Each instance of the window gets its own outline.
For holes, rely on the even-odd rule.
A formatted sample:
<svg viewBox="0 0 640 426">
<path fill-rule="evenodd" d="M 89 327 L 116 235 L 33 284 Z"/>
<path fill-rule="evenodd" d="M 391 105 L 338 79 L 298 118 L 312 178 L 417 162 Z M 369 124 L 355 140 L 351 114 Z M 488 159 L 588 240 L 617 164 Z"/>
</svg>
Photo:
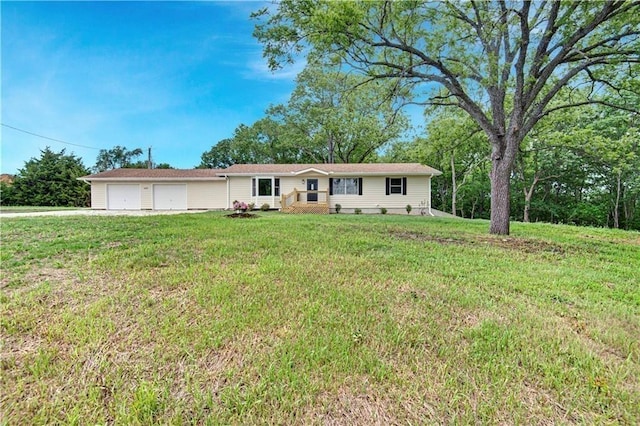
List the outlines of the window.
<svg viewBox="0 0 640 426">
<path fill-rule="evenodd" d="M 265 196 L 280 195 L 280 178 L 252 178 L 252 196 Z M 272 190 L 276 190 L 274 194 Z"/>
<path fill-rule="evenodd" d="M 401 178 L 391 178 L 390 181 L 390 194 L 402 194 L 402 189 L 403 187 Z"/>
<path fill-rule="evenodd" d="M 407 180 L 406 176 L 401 178 L 386 178 L 386 195 L 391 195 L 395 194 L 406 195 L 407 191 Z"/>
<path fill-rule="evenodd" d="M 263 179 L 262 178 L 258 179 L 258 195 L 261 196 L 271 196 L 272 194 L 272 180 L 271 178 L 267 179 Z"/>
<path fill-rule="evenodd" d="M 362 195 L 362 178 L 331 178 L 330 181 L 330 195 Z"/>
</svg>

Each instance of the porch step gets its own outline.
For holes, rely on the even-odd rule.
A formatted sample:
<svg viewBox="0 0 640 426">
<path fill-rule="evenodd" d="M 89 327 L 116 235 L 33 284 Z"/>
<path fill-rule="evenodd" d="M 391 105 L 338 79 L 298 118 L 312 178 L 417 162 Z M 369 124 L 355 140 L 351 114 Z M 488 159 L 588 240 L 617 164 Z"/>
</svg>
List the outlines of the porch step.
<svg viewBox="0 0 640 426">
<path fill-rule="evenodd" d="M 294 204 L 280 210 L 284 213 L 299 214 L 329 214 L 329 205 L 325 203 L 309 204 L 294 203 Z"/>
</svg>

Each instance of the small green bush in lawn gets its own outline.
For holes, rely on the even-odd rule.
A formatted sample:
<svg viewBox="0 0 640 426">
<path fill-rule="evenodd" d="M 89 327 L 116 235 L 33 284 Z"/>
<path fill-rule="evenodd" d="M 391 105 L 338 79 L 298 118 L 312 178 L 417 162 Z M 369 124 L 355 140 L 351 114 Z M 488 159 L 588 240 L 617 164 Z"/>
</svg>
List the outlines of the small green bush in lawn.
<svg viewBox="0 0 640 426">
<path fill-rule="evenodd" d="M 406 207 L 407 214 L 410 214 L 412 210 L 412 207 L 409 203 Z"/>
<path fill-rule="evenodd" d="M 268 211 L 270 209 L 270 205 L 268 203 L 264 203 L 260 208 L 261 211 Z"/>
<path fill-rule="evenodd" d="M 355 214 L 361 214 L 362 212 L 363 211 L 359 208 L 356 208 L 354 211 Z"/>
<path fill-rule="evenodd" d="M 336 214 L 339 214 L 342 208 L 343 207 L 339 204 L 335 204 L 335 208 Z"/>
<path fill-rule="evenodd" d="M 387 209 L 383 207 L 383 208 L 380 209 L 380 213 L 384 215 L 387 214 Z"/>
</svg>

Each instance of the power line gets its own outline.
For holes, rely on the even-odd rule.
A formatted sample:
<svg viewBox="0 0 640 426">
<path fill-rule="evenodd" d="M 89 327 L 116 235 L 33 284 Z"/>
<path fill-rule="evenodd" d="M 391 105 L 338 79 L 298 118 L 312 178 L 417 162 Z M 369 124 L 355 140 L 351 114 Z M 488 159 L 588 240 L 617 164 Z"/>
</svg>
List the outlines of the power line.
<svg viewBox="0 0 640 426">
<path fill-rule="evenodd" d="M 18 128 L 2 123 L 0 123 L 3 126 L 23 133 L 35 136 L 41 138 L 53 141 L 64 144 L 80 147 L 89 149 L 100 150 L 99 148 L 92 147 L 84 145 L 76 144 L 49 137 L 38 134 L 22 129 Z"/>
</svg>

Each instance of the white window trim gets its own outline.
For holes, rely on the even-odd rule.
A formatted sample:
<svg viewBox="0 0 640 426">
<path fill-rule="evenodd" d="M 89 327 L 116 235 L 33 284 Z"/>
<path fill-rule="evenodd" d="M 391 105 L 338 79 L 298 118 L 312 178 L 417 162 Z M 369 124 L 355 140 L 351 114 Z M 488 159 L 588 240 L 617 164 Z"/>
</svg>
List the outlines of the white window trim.
<svg viewBox="0 0 640 426">
<path fill-rule="evenodd" d="M 254 176 L 251 178 L 250 189 L 251 199 L 254 204 L 255 202 L 255 208 L 259 208 L 261 207 L 258 203 L 258 199 L 263 200 L 267 197 L 271 197 L 270 207 L 275 209 L 276 205 L 276 197 L 280 197 L 275 195 L 275 176 Z M 259 181 L 262 180 L 271 180 L 271 195 L 260 195 L 260 188 Z M 282 181 L 280 180 L 279 190 L 282 194 L 281 184 L 282 186 Z M 255 185 L 255 196 L 253 195 L 254 183 Z"/>
</svg>

